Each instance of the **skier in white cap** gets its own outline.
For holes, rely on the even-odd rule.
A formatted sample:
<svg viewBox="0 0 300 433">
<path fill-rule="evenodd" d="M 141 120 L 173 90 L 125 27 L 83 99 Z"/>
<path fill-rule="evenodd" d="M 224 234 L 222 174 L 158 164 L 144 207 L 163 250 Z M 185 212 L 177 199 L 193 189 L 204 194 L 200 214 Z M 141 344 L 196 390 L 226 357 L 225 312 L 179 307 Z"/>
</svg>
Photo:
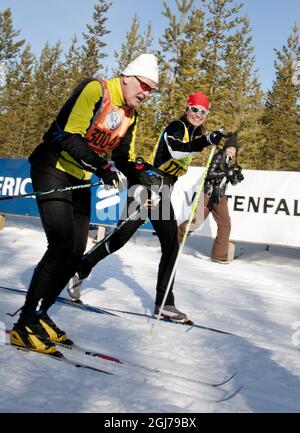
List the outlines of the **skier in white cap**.
<svg viewBox="0 0 300 433">
<path fill-rule="evenodd" d="M 120 76 L 109 80 L 94 78 L 87 78 L 77 86 L 61 109 L 42 141 L 30 156 L 32 182 L 34 190 L 41 191 L 89 183 L 91 177 L 94 172 L 107 187 L 118 187 L 122 181 L 120 169 L 127 178 L 135 171 L 135 162 L 134 148 L 137 125 L 137 114 L 136 109 L 158 85 L 158 67 L 156 57 L 152 54 L 142 54 L 129 64 Z M 91 195 L 88 188 L 64 192 L 58 192 L 36 198 L 41 219 L 47 237 L 48 245 L 47 250 L 35 269 L 29 287 L 25 303 L 21 310 L 20 316 L 11 333 L 11 343 L 32 350 L 59 356 L 54 342 L 67 342 L 67 335 L 50 319 L 47 312 L 75 272 L 86 247 L 90 219 Z M 112 155 L 115 166 L 107 161 L 107 154 Z"/>
<path fill-rule="evenodd" d="M 156 57 L 152 54 L 141 54 L 127 66 L 122 73 L 121 82 L 122 91 L 127 105 L 132 108 L 137 108 L 140 104 L 156 87 L 158 83 L 158 67 Z"/>
</svg>

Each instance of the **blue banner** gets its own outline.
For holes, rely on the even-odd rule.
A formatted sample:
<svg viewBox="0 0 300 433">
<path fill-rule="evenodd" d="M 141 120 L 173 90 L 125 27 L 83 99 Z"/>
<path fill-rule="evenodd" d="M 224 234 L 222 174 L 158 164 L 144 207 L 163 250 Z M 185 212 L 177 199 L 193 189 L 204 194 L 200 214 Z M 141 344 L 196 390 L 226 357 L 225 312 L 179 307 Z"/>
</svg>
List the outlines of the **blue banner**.
<svg viewBox="0 0 300 433">
<path fill-rule="evenodd" d="M 21 194 L 26 194 L 32 192 L 32 185 L 30 175 L 30 166 L 27 160 L 23 159 L 7 158 L 0 158 L 0 196 L 11 196 Z M 18 215 L 39 216 L 39 214 L 35 198 L 26 197 L 28 198 L 22 198 L 4 201 L 0 201 L 0 213 Z"/>
<path fill-rule="evenodd" d="M 26 194 L 32 192 L 32 184 L 30 176 L 30 165 L 27 159 L 5 158 L 0 158 L 0 197 L 17 195 L 22 194 Z M 107 191 L 101 186 L 91 188 L 92 193 L 91 216 L 91 224 L 115 225 L 119 221 L 121 214 L 127 195 L 126 191 L 120 194 L 117 190 L 114 189 Z M 0 213 L 5 214 L 39 217 L 39 213 L 35 197 L 24 197 L 0 201 Z M 92 176 L 91 183 L 100 181 L 96 176 Z M 143 228 L 151 229 L 153 225 L 146 223 Z"/>
</svg>

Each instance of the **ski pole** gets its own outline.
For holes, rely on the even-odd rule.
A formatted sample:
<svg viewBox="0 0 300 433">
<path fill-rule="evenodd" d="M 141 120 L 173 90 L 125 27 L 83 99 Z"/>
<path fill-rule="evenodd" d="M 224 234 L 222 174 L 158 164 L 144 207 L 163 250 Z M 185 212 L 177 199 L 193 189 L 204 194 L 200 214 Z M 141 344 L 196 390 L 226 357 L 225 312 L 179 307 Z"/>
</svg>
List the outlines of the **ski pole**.
<svg viewBox="0 0 300 433">
<path fill-rule="evenodd" d="M 188 235 L 189 229 L 197 209 L 197 207 L 200 197 L 205 180 L 207 176 L 208 170 L 214 154 L 217 145 L 213 145 L 205 167 L 205 169 L 198 187 L 189 218 L 180 247 L 179 248 L 177 255 L 168 283 L 158 316 L 155 322 L 152 327 L 150 334 L 154 336 L 154 329 L 157 323 L 160 319 L 167 297 L 169 293 L 172 282 L 177 268 L 178 260 L 183 249 L 186 240 Z"/>
<path fill-rule="evenodd" d="M 8 196 L 0 197 L 0 201 L 13 199 L 20 198 L 30 197 L 47 195 L 56 192 L 61 192 L 80 189 L 84 188 L 88 188 L 96 186 L 103 185 L 103 181 L 98 181 L 98 182 L 86 184 L 70 186 L 71 187 L 62 187 L 46 191 L 41 191 L 29 193 L 10 196 Z"/>
<path fill-rule="evenodd" d="M 100 257 L 102 254 L 101 247 L 104 246 L 110 254 L 107 242 L 125 226 L 136 218 L 142 218 L 141 211 L 150 207 L 156 207 L 162 198 L 160 194 L 164 185 L 164 177 L 154 170 L 152 166 L 150 171 L 146 166 L 143 159 L 139 157 L 136 160 L 136 170 L 140 172 L 140 176 L 138 176 L 139 181 L 132 197 L 136 205 L 136 209 L 129 212 L 129 207 L 127 201 L 127 211 L 129 215 L 125 219 L 119 221 L 119 224 L 112 229 L 110 233 L 106 235 L 103 239 L 98 242 L 84 255 L 84 259 L 90 260 L 94 264 L 90 264 L 88 272 L 81 273 L 78 270 L 72 279 L 71 279 L 68 290 L 71 298 L 79 299 L 82 281 L 88 276 L 92 269 L 98 262 L 100 259 L 98 253 L 100 249 Z M 141 193 L 140 188 L 146 188 L 148 197 L 145 201 L 138 197 Z M 144 170 L 147 176 L 143 175 Z M 154 175 L 154 183 L 152 177 Z M 157 179 L 159 179 L 159 183 L 157 183 Z"/>
<path fill-rule="evenodd" d="M 118 225 L 106 236 L 100 241 L 95 244 L 86 254 L 86 256 L 90 255 L 93 252 L 99 248 L 105 243 L 118 231 L 125 225 L 130 221 L 134 219 L 144 208 L 150 207 L 152 206 L 151 201 L 151 199 L 148 199 L 143 203 L 138 204 L 136 210 L 133 212 L 125 219 Z M 162 176 L 160 180 L 160 184 L 157 192 L 160 193 L 164 184 L 163 180 Z"/>
<path fill-rule="evenodd" d="M 135 218 L 142 210 L 148 206 L 149 206 L 149 204 L 148 199 L 147 201 L 140 205 L 138 205 L 137 209 L 124 220 L 117 226 L 115 226 L 113 230 L 100 241 L 95 244 L 86 254 L 86 256 L 88 256 L 97 249 L 99 248 L 105 243 L 118 231 L 127 223 Z"/>
</svg>

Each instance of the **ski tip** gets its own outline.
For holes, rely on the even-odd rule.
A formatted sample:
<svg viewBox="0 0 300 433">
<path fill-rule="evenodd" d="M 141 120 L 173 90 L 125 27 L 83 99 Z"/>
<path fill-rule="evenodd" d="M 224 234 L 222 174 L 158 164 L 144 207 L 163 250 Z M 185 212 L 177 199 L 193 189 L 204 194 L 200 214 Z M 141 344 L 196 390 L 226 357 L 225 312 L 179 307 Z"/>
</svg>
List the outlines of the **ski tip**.
<svg viewBox="0 0 300 433">
<path fill-rule="evenodd" d="M 62 342 L 58 342 L 52 341 L 55 343 L 60 346 L 65 348 L 72 349 L 73 345 L 74 347 L 74 342 L 72 340 L 68 339 Z"/>
<path fill-rule="evenodd" d="M 232 379 L 237 375 L 237 371 L 236 371 L 224 382 L 226 383 L 230 381 Z"/>
<path fill-rule="evenodd" d="M 229 400 L 233 398 L 240 392 L 243 387 L 243 385 L 240 386 L 234 391 L 228 395 L 223 398 L 222 398 L 218 400 L 215 401 L 217 402 L 224 402 Z"/>
<path fill-rule="evenodd" d="M 182 323 L 186 325 L 189 326 L 194 326 L 194 322 L 190 319 L 188 319 L 184 322 Z"/>
<path fill-rule="evenodd" d="M 71 299 L 74 304 L 83 305 L 83 301 L 80 299 Z"/>
<path fill-rule="evenodd" d="M 48 355 L 54 358 L 60 359 L 64 358 L 64 356 L 62 352 L 58 351 L 51 353 Z"/>
<path fill-rule="evenodd" d="M 228 383 L 229 382 L 237 375 L 237 371 L 234 372 L 234 373 L 227 378 L 225 379 L 221 382 L 217 383 L 213 385 L 216 389 L 217 388 Z"/>
</svg>

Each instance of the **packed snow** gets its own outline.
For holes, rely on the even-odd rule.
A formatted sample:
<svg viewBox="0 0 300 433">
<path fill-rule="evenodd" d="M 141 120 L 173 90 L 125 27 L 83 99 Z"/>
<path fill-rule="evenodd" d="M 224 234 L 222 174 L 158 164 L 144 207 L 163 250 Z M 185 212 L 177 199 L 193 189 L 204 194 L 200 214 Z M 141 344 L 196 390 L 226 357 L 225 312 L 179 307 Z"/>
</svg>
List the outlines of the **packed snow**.
<svg viewBox="0 0 300 433">
<path fill-rule="evenodd" d="M 20 351 L 2 343 L 0 347 L 0 412 L 33 412 L 168 413 L 235 412 L 300 412 L 300 257 L 299 250 L 261 245 L 236 244 L 236 259 L 228 265 L 216 264 L 209 259 L 212 240 L 193 235 L 185 247 L 177 270 L 175 288 L 176 305 L 196 323 L 236 334 L 232 336 L 196 328 L 157 322 L 146 318 L 121 314 L 117 317 L 84 311 L 57 303 L 50 309 L 50 316 L 78 345 L 129 361 L 121 365 L 64 350 L 67 357 L 112 372 L 116 375 L 104 375 L 90 370 L 77 368 L 40 354 Z M 91 305 L 106 308 L 152 313 L 154 303 L 157 267 L 160 257 L 160 248 L 156 235 L 141 231 L 119 251 L 98 264 L 83 285 L 82 300 Z M 45 251 L 46 240 L 38 219 L 7 217 L 4 229 L 0 231 L 0 286 L 27 289 L 34 267 Z M 1 328 L 11 328 L 16 318 L 9 317 L 6 313 L 16 311 L 24 303 L 24 296 L 1 290 L 0 321 Z M 218 382 L 236 372 L 236 376 L 228 383 L 217 388 L 194 382 Z M 217 402 L 241 387 L 240 392 L 228 401 Z M 158 374 L 133 364 L 137 364 L 162 371 Z M 189 382 L 179 375 L 195 380 Z M 92 237 L 88 240 L 91 247 Z M 63 296 L 68 296 L 65 289 Z"/>
</svg>

